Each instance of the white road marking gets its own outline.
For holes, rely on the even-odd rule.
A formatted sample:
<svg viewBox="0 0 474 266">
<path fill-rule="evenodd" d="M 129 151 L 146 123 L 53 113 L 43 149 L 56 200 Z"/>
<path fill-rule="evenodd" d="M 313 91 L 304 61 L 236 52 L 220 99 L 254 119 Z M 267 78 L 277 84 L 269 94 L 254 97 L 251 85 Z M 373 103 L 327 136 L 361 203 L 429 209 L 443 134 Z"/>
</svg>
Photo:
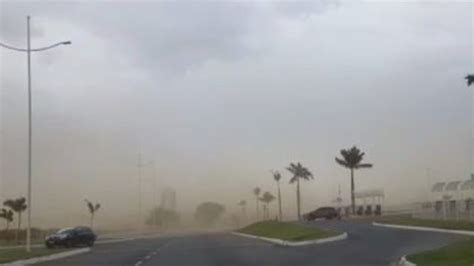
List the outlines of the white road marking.
<svg viewBox="0 0 474 266">
<path fill-rule="evenodd" d="M 136 266 L 140 266 L 142 263 L 142 261 L 138 261 L 135 265 Z"/>
</svg>

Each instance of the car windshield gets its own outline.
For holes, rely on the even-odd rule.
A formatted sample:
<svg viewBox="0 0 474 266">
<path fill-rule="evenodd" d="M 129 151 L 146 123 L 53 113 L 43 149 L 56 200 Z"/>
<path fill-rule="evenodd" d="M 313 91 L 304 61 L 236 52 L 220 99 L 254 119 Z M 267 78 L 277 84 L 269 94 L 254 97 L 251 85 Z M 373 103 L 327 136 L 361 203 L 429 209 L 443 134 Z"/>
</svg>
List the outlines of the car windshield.
<svg viewBox="0 0 474 266">
<path fill-rule="evenodd" d="M 61 229 L 57 231 L 57 234 L 68 234 L 73 232 L 75 230 L 71 228 L 63 228 L 65 229 Z"/>
</svg>

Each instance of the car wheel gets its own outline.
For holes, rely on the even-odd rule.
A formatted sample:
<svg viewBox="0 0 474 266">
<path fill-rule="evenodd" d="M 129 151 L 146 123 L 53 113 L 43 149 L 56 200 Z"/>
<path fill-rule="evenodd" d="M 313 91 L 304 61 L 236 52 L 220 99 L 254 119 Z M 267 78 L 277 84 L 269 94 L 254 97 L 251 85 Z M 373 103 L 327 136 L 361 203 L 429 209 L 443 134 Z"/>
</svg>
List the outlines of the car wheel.
<svg viewBox="0 0 474 266">
<path fill-rule="evenodd" d="M 88 247 L 92 247 L 94 245 L 94 241 L 89 241 L 87 244 Z"/>
<path fill-rule="evenodd" d="M 50 243 L 46 244 L 46 248 L 50 249 L 54 248 L 54 245 L 52 244 L 48 244 Z"/>
</svg>

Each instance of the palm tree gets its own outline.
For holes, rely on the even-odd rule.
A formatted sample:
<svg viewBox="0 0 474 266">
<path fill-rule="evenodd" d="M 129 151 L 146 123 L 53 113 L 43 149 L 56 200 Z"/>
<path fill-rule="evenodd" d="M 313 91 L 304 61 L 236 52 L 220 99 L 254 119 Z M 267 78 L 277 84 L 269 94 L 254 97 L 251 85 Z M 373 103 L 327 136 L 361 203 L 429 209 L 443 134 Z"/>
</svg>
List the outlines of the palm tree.
<svg viewBox="0 0 474 266">
<path fill-rule="evenodd" d="M 9 207 L 12 211 L 17 213 L 18 215 L 18 219 L 17 230 L 15 236 L 15 240 L 18 244 L 19 237 L 19 233 L 21 226 L 21 214 L 27 209 L 26 200 L 24 197 L 20 197 L 22 198 L 13 199 L 9 199 L 4 202 L 4 206 Z"/>
<path fill-rule="evenodd" d="M 12 210 L 8 210 L 4 208 L 3 207 L 0 211 L 0 218 L 1 218 L 5 219 L 6 223 L 5 231 L 8 232 L 9 228 L 9 224 L 13 221 L 13 216 L 14 214 Z"/>
<path fill-rule="evenodd" d="M 265 219 L 269 219 L 269 203 L 275 199 L 275 197 L 269 192 L 265 192 L 260 199 L 264 204 L 263 206 L 264 208 L 263 218 Z"/>
<path fill-rule="evenodd" d="M 279 219 L 281 222 L 282 218 L 282 206 L 281 199 L 280 184 L 281 174 L 277 171 L 272 171 L 272 174 L 274 179 L 277 183 L 278 191 L 278 199 L 279 215 Z"/>
<path fill-rule="evenodd" d="M 351 202 L 352 214 L 356 213 L 355 212 L 355 197 L 354 193 L 355 189 L 354 178 L 354 170 L 365 168 L 371 168 L 373 165 L 369 163 L 361 163 L 365 154 L 365 153 L 360 151 L 355 145 L 351 148 L 346 150 L 342 149 L 340 152 L 342 159 L 336 157 L 335 159 L 338 164 L 346 168 L 350 169 L 351 177 Z"/>
<path fill-rule="evenodd" d="M 246 217 L 246 204 L 247 204 L 245 200 L 241 200 L 238 204 L 241 208 L 242 213 L 242 217 Z"/>
<path fill-rule="evenodd" d="M 293 176 L 290 180 L 290 184 L 294 183 L 295 181 L 297 184 L 297 189 L 296 193 L 297 199 L 297 210 L 298 220 L 302 219 L 301 218 L 301 206 L 300 185 L 300 179 L 307 180 L 314 179 L 313 174 L 305 167 L 298 162 L 297 164 L 291 163 L 290 162 L 290 166 L 286 168 Z"/>
<path fill-rule="evenodd" d="M 99 209 L 102 206 L 98 203 L 94 204 L 86 199 L 85 200 L 85 201 L 87 205 L 89 211 L 91 215 L 90 220 L 90 226 L 92 229 L 93 225 L 93 222 L 95 214 Z"/>
<path fill-rule="evenodd" d="M 255 187 L 253 190 L 253 192 L 256 198 L 256 218 L 258 221 L 259 217 L 259 195 L 261 191 L 262 190 L 258 187 Z"/>
</svg>

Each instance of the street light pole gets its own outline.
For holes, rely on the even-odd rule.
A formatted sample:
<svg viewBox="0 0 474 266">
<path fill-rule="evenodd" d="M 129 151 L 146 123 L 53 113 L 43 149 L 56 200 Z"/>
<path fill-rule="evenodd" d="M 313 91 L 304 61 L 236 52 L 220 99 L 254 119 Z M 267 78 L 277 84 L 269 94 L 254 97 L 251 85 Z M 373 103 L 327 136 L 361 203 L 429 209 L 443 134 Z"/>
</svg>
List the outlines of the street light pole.
<svg viewBox="0 0 474 266">
<path fill-rule="evenodd" d="M 138 155 L 138 161 L 137 165 L 138 169 L 138 229 L 141 230 L 142 228 L 142 221 L 143 223 L 142 214 L 142 167 L 146 166 L 150 164 L 154 164 L 154 161 L 150 161 L 146 163 L 143 163 L 142 160 L 142 155 L 140 152 Z"/>
<path fill-rule="evenodd" d="M 0 42 L 0 47 L 16 51 L 23 52 L 27 52 L 27 67 L 28 111 L 28 148 L 27 177 L 28 175 L 27 184 L 27 222 L 26 245 L 26 251 L 29 252 L 31 251 L 31 222 L 32 200 L 32 98 L 31 65 L 31 53 L 43 51 L 51 49 L 61 45 L 69 45 L 72 43 L 70 41 L 66 41 L 60 42 L 47 46 L 39 48 L 33 49 L 31 47 L 30 16 L 27 16 L 27 47 L 26 49 L 14 47 Z"/>
<path fill-rule="evenodd" d="M 27 199 L 27 225 L 26 248 L 27 252 L 31 252 L 31 214 L 32 204 L 31 206 L 32 198 L 32 137 L 32 103 L 31 80 L 31 52 L 30 29 L 30 16 L 27 16 L 27 57 L 28 91 L 28 176 Z"/>
<path fill-rule="evenodd" d="M 138 156 L 138 187 L 139 185 L 138 192 L 138 197 L 139 203 L 138 202 L 139 211 L 138 209 L 139 213 L 138 217 L 139 229 L 143 228 L 142 227 L 142 193 L 141 188 L 142 190 L 142 171 L 141 152 Z"/>
</svg>

